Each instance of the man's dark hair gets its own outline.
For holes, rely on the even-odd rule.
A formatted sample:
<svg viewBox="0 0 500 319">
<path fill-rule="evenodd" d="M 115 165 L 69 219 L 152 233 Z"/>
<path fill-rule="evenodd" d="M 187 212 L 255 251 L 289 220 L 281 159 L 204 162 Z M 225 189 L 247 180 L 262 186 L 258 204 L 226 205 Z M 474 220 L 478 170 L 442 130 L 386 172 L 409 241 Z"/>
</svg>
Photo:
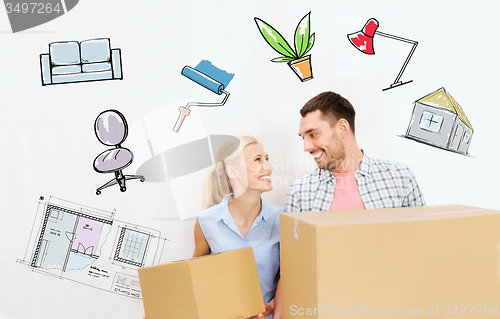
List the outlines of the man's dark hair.
<svg viewBox="0 0 500 319">
<path fill-rule="evenodd" d="M 309 113 L 317 110 L 321 110 L 321 117 L 325 120 L 329 122 L 332 127 L 342 118 L 348 122 L 353 134 L 355 131 L 355 112 L 354 108 L 350 102 L 339 94 L 329 91 L 318 94 L 304 105 L 300 111 L 301 116 L 304 117 Z"/>
</svg>

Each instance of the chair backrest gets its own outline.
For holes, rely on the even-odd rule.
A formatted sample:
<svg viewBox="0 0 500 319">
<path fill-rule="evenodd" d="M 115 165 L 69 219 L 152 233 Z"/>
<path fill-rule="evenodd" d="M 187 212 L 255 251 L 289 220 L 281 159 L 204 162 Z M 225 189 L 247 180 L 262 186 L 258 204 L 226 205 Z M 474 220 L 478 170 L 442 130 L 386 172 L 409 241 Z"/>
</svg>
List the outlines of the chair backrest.
<svg viewBox="0 0 500 319">
<path fill-rule="evenodd" d="M 122 113 L 116 110 L 107 110 L 99 114 L 99 115 L 96 119 L 94 126 L 95 133 L 100 142 L 105 145 L 112 146 L 116 146 L 121 144 L 126 138 L 128 134 L 128 126 L 125 118 Z"/>
</svg>

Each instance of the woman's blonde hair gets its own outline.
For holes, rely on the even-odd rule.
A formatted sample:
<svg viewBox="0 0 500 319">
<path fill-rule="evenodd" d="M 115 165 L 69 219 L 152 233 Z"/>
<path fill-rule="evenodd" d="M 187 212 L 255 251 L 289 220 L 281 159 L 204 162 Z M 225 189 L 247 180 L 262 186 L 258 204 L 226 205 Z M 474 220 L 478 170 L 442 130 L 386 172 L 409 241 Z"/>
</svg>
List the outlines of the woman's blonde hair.
<svg viewBox="0 0 500 319">
<path fill-rule="evenodd" d="M 205 179 L 203 190 L 203 209 L 219 204 L 225 196 L 233 193 L 232 186 L 226 172 L 226 165 L 236 166 L 241 159 L 245 147 L 252 144 L 259 144 L 258 140 L 252 137 L 246 136 L 239 136 L 238 139 L 234 138 L 222 145 L 217 154 L 217 162 L 215 166 L 210 169 Z"/>
</svg>

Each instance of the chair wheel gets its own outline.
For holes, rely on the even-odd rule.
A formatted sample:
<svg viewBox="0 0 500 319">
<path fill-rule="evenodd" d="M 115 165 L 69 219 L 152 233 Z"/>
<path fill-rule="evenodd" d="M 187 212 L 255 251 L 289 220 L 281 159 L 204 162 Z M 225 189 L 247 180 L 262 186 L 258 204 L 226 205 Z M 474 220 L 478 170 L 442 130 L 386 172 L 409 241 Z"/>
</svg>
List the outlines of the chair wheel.
<svg viewBox="0 0 500 319">
<path fill-rule="evenodd" d="M 120 187 L 120 191 L 123 192 L 127 191 L 126 190 L 126 187 Z"/>
<path fill-rule="evenodd" d="M 101 191 L 97 190 L 96 193 L 96 195 L 100 195 L 101 193 Z"/>
<path fill-rule="evenodd" d="M 140 180 L 140 182 L 144 182 L 145 180 L 145 178 L 143 176 Z"/>
</svg>

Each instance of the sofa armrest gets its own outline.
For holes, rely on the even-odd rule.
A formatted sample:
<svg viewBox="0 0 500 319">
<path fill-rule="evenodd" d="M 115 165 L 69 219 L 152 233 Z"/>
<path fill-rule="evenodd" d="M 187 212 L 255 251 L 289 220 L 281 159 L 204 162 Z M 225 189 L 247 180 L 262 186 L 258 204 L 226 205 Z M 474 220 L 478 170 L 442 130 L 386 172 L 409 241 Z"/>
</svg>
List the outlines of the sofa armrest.
<svg viewBox="0 0 500 319">
<path fill-rule="evenodd" d="M 50 59 L 49 54 L 41 54 L 40 57 L 41 71 L 42 85 L 44 86 L 50 84 L 52 84 L 52 79 L 50 63 Z"/>
<path fill-rule="evenodd" d="M 111 52 L 111 61 L 113 74 L 113 78 L 116 79 L 123 79 L 122 72 L 121 53 L 121 49 L 112 49 Z"/>
</svg>

